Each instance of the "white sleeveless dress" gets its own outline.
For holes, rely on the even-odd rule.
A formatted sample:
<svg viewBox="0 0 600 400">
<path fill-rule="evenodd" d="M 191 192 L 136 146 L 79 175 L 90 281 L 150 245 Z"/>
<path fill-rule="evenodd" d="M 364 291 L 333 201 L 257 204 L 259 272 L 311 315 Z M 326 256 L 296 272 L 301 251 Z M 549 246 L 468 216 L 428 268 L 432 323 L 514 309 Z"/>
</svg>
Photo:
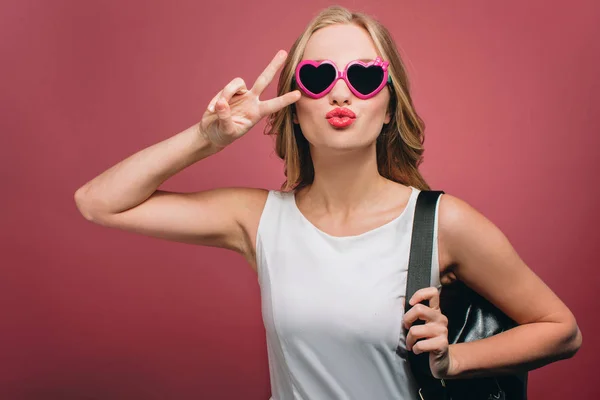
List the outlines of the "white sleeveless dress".
<svg viewBox="0 0 600 400">
<path fill-rule="evenodd" d="M 386 224 L 356 236 L 336 237 L 321 231 L 303 216 L 296 204 L 293 192 L 270 191 L 258 227 L 256 255 L 263 317 L 266 333 L 272 400 L 385 400 L 414 399 L 417 389 L 406 357 L 405 336 L 402 326 L 409 254 L 415 206 L 419 189 L 411 187 L 412 191 L 408 204 L 401 214 Z M 431 285 L 440 289 L 437 236 L 438 221 L 435 217 Z"/>
</svg>

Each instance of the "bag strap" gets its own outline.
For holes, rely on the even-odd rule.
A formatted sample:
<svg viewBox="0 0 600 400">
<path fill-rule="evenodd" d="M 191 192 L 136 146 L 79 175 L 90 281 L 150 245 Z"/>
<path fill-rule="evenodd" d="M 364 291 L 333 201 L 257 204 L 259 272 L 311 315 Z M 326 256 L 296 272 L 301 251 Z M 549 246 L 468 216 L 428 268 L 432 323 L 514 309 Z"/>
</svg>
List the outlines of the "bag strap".
<svg viewBox="0 0 600 400">
<path fill-rule="evenodd" d="M 431 286 L 431 272 L 434 238 L 434 232 L 437 202 L 443 191 L 430 191 L 422 190 L 418 195 L 415 209 L 409 258 L 405 305 L 405 313 L 409 311 L 412 307 L 408 302 L 419 289 Z M 427 352 L 417 355 L 409 351 L 408 358 L 411 369 L 419 387 L 418 398 L 422 400 L 431 399 L 441 400 L 448 398 L 444 381 L 435 379 L 432 375 L 429 366 L 429 356 Z M 412 325 L 424 325 L 425 321 L 418 319 Z M 425 300 L 422 304 L 429 306 L 429 301 Z"/>
<path fill-rule="evenodd" d="M 408 302 L 417 290 L 431 286 L 431 269 L 434 233 L 434 225 L 436 213 L 436 207 L 439 196 L 445 193 L 444 191 L 427 191 L 423 190 L 418 194 L 415 210 L 409 258 L 408 272 L 406 294 L 405 312 L 408 312 L 412 307 Z M 428 306 L 429 301 L 422 301 L 424 305 Z M 419 320 L 417 322 L 425 323 Z"/>
</svg>

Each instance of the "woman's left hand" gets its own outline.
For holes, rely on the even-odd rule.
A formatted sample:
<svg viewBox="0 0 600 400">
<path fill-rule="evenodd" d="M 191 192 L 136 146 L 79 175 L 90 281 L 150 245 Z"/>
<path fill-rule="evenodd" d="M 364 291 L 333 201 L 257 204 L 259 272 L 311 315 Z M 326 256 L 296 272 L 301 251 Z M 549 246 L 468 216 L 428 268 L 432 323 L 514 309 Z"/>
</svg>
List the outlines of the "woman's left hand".
<svg viewBox="0 0 600 400">
<path fill-rule="evenodd" d="M 429 287 L 418 290 L 410 300 L 409 304 L 413 306 L 404 316 L 403 320 L 404 326 L 408 331 L 406 338 L 406 346 L 408 351 L 412 350 L 416 355 L 425 352 L 429 352 L 429 363 L 431 371 L 434 377 L 438 379 L 442 379 L 451 375 L 452 367 L 452 362 L 451 355 L 449 351 L 448 334 L 448 318 L 440 312 L 440 299 L 438 290 L 434 287 Z M 426 324 L 416 325 L 412 324 L 418 319 L 424 320 Z M 419 303 L 424 300 L 429 300 L 429 307 Z M 418 339 L 423 339 L 417 343 Z"/>
</svg>

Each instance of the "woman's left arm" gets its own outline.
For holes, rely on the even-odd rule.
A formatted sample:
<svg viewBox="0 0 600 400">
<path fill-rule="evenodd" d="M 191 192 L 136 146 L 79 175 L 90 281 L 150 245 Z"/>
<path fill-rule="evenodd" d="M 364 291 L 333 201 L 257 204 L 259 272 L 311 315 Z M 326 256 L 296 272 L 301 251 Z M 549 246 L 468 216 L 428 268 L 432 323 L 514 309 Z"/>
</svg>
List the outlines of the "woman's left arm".
<svg viewBox="0 0 600 400">
<path fill-rule="evenodd" d="M 488 300 L 520 325 L 494 336 L 473 342 L 453 344 L 449 346 L 450 369 L 447 378 L 460 378 L 491 375 L 505 372 L 535 369 L 555 361 L 572 357 L 581 346 L 582 336 L 573 314 L 559 298 L 521 259 L 503 233 L 490 221 L 467 203 L 453 196 L 445 194 L 440 198 L 438 222 L 439 241 L 444 247 L 456 277 Z"/>
</svg>

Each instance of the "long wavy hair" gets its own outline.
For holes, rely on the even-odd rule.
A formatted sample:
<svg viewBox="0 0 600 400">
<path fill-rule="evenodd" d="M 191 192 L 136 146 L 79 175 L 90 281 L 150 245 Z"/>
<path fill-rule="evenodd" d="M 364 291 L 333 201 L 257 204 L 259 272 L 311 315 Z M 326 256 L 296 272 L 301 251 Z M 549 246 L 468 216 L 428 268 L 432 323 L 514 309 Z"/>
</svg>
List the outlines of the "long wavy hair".
<svg viewBox="0 0 600 400">
<path fill-rule="evenodd" d="M 322 11 L 310 21 L 305 30 L 296 40 L 290 50 L 279 77 L 276 96 L 280 96 L 297 88 L 293 80 L 296 65 L 302 60 L 303 54 L 310 36 L 319 29 L 336 24 L 354 24 L 366 30 L 370 35 L 376 47 L 379 56 L 389 62 L 388 71 L 391 77 L 389 109 L 391 121 L 383 126 L 376 143 L 377 163 L 379 174 L 386 178 L 399 183 L 412 186 L 422 190 L 430 189 L 418 169 L 423 157 L 425 124 L 415 110 L 409 90 L 408 76 L 396 46 L 388 30 L 371 16 L 358 12 L 352 12 L 342 6 L 331 6 Z M 284 161 L 284 172 L 286 179 L 280 188 L 284 191 L 296 190 L 311 184 L 314 179 L 314 170 L 309 144 L 298 125 L 293 123 L 292 116 L 295 109 L 293 104 L 268 116 L 264 134 L 276 136 L 275 147 L 276 154 Z"/>
</svg>

